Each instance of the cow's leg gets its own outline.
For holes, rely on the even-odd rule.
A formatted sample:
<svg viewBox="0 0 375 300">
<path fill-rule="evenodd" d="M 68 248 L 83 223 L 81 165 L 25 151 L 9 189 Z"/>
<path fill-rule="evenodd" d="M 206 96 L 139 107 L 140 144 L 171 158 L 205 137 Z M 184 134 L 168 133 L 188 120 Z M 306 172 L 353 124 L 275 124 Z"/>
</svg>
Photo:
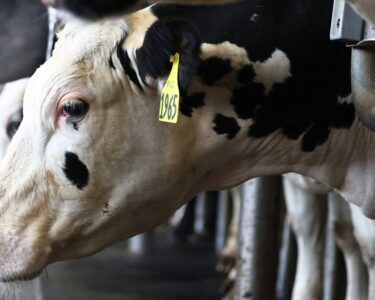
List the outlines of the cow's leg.
<svg viewBox="0 0 375 300">
<path fill-rule="evenodd" d="M 287 208 L 288 217 L 292 228 L 296 236 L 298 251 L 298 256 L 296 276 L 293 290 L 292 299 L 297 300 L 303 299 L 307 300 L 314 299 L 322 299 L 323 287 L 323 282 L 324 232 L 327 206 L 326 195 L 322 194 L 314 194 L 299 186 L 288 178 L 284 177 L 283 181 L 284 187 L 284 191 Z"/>
<path fill-rule="evenodd" d="M 368 299 L 375 299 L 375 235 L 375 221 L 371 220 L 364 216 L 358 207 L 351 205 L 351 211 L 354 230 L 354 234 L 359 244 L 362 254 L 364 260 L 367 266 L 369 274 Z"/>
<path fill-rule="evenodd" d="M 347 273 L 347 283 L 346 300 L 362 300 L 367 299 L 367 281 L 368 281 L 366 268 L 363 262 L 358 243 L 355 239 L 353 229 L 349 205 L 336 193 L 330 195 L 329 209 L 331 216 L 330 220 L 332 223 L 331 225 L 334 233 L 334 237 L 336 242 L 344 256 Z"/>
</svg>

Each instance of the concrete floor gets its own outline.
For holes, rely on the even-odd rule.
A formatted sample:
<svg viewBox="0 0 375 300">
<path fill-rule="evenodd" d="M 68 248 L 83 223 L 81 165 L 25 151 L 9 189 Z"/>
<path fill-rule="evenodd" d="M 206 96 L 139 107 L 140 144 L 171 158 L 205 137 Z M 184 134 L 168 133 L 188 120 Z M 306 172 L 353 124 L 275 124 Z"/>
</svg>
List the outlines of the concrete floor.
<svg viewBox="0 0 375 300">
<path fill-rule="evenodd" d="M 214 271 L 216 259 L 211 243 L 199 241 L 199 242 L 154 247 L 145 255 L 132 255 L 126 252 L 126 244 L 120 244 L 106 250 L 91 258 L 52 264 L 43 275 L 43 292 L 45 300 L 194 300 L 216 300 L 221 299 L 219 289 L 224 277 Z"/>
</svg>

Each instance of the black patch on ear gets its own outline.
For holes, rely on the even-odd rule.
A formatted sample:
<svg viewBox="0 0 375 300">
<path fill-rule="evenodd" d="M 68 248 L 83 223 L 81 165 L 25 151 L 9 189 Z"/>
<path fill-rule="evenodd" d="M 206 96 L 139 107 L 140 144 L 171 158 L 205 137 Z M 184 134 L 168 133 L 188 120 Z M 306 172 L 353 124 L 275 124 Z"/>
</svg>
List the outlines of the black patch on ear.
<svg viewBox="0 0 375 300">
<path fill-rule="evenodd" d="M 180 112 L 184 115 L 188 117 L 192 117 L 193 110 L 198 108 L 204 106 L 205 102 L 204 104 L 205 93 L 194 93 L 194 94 L 187 96 L 182 96 L 181 99 L 180 108 Z"/>
<path fill-rule="evenodd" d="M 237 72 L 237 79 L 240 84 L 248 84 L 253 81 L 253 80 L 255 76 L 256 75 L 252 65 L 246 65 Z"/>
<path fill-rule="evenodd" d="M 112 69 L 116 70 L 116 69 L 113 62 L 112 57 L 110 57 L 109 60 L 109 64 Z"/>
<path fill-rule="evenodd" d="M 75 153 L 70 152 L 66 152 L 65 155 L 65 164 L 63 170 L 66 176 L 72 184 L 74 184 L 77 188 L 81 190 L 88 184 L 89 178 L 89 171 L 85 164 L 83 163 Z"/>
<path fill-rule="evenodd" d="M 138 77 L 135 71 L 131 65 L 131 62 L 127 52 L 122 48 L 121 44 L 119 44 L 117 48 L 117 55 L 122 66 L 124 70 L 125 74 L 127 74 L 130 80 L 135 84 L 142 90 L 142 87 L 138 79 Z"/>
<path fill-rule="evenodd" d="M 231 66 L 231 63 L 229 59 L 223 59 L 215 56 L 207 59 L 201 62 L 198 73 L 199 76 L 201 76 L 204 82 L 209 85 L 212 85 L 217 81 L 221 79 L 231 71 L 233 70 Z"/>
<path fill-rule="evenodd" d="M 148 30 L 145 36 L 144 42 L 142 47 L 138 49 L 136 54 L 139 73 L 144 82 L 147 76 L 154 78 L 163 78 L 168 76 L 173 65 L 170 61 L 170 57 L 176 53 L 180 54 L 179 74 L 178 75 L 180 90 L 184 93 L 188 88 L 193 78 L 197 71 L 198 65 L 198 59 L 201 41 L 197 29 L 189 23 L 183 20 L 159 20 L 152 25 Z"/>
<path fill-rule="evenodd" d="M 215 125 L 213 128 L 218 135 L 226 134 L 227 139 L 230 140 L 234 138 L 236 136 L 240 129 L 240 127 L 236 119 L 232 117 L 228 117 L 221 114 L 216 114 L 215 118 L 214 118 L 213 122 Z"/>
</svg>

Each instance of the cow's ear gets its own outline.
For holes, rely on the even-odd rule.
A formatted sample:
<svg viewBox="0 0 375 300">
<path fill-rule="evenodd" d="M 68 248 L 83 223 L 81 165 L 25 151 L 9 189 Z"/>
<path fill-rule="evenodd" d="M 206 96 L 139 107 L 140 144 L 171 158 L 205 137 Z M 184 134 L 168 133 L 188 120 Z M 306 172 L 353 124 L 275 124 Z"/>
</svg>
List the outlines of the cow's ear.
<svg viewBox="0 0 375 300">
<path fill-rule="evenodd" d="M 179 76 L 179 86 L 181 91 L 187 90 L 197 70 L 201 43 L 199 34 L 196 28 L 189 23 L 183 20 L 159 20 L 152 25 L 148 30 L 145 36 L 144 42 L 141 48 L 136 51 L 137 63 L 140 76 L 145 83 L 149 83 L 150 79 L 155 80 L 165 79 L 170 73 L 172 65 L 169 58 L 176 53 L 180 53 Z"/>
</svg>

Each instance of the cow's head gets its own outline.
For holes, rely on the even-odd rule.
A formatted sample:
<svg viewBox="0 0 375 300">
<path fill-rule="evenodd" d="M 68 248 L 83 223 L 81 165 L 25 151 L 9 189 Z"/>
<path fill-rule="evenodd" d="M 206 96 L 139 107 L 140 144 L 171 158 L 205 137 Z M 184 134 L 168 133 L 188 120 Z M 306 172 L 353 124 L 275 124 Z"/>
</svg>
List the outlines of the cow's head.
<svg viewBox="0 0 375 300">
<path fill-rule="evenodd" d="M 43 65 L 30 80 L 25 96 L 24 119 L 9 148 L 0 169 L 0 280 L 34 277 L 48 262 L 89 255 L 109 245 L 151 228 L 166 218 L 196 192 L 192 187 L 199 173 L 192 150 L 197 142 L 193 135 L 199 128 L 187 127 L 189 121 L 183 118 L 174 126 L 158 121 L 160 88 L 171 70 L 170 55 L 179 52 L 181 56 L 179 75 L 181 93 L 189 85 L 196 68 L 200 45 L 197 33 L 193 27 L 182 21 L 159 21 L 146 9 L 124 20 L 108 21 L 103 24 L 94 24 L 78 31 L 62 33 L 52 58 Z"/>
</svg>

